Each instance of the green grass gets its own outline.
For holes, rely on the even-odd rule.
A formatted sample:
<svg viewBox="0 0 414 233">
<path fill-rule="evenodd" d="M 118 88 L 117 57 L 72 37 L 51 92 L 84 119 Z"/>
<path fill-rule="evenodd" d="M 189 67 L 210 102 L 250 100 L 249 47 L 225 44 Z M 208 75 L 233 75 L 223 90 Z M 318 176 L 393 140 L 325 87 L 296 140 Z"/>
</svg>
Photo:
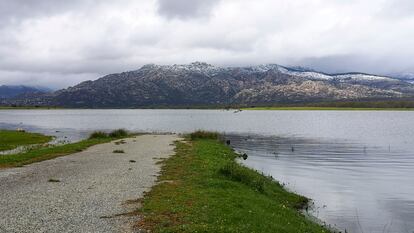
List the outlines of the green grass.
<svg viewBox="0 0 414 233">
<path fill-rule="evenodd" d="M 177 142 L 176 154 L 163 162 L 163 167 L 159 182 L 142 200 L 142 208 L 136 213 L 144 216 L 137 225 L 152 232 L 293 232 L 328 232 L 328 230 L 309 220 L 299 213 L 298 208 L 305 206 L 308 200 L 304 197 L 288 192 L 278 183 L 269 178 L 262 175 L 235 162 L 236 154 L 228 147 L 216 140 L 208 139 L 197 139 L 187 142 Z"/>
<path fill-rule="evenodd" d="M 252 107 L 250 108 L 240 108 L 243 110 L 307 110 L 305 111 L 312 110 L 322 110 L 341 111 L 413 111 L 414 109 L 414 108 L 370 108 L 350 107 Z"/>
<path fill-rule="evenodd" d="M 45 160 L 52 159 L 57 157 L 79 152 L 89 147 L 98 144 L 105 143 L 115 139 L 111 138 L 106 138 L 104 139 L 88 139 L 80 142 L 51 147 L 47 147 L 39 148 L 23 153 L 18 154 L 4 155 L 0 156 L 0 167 L 11 167 L 22 166 L 28 164 Z"/>
<path fill-rule="evenodd" d="M 23 146 L 35 144 L 41 144 L 49 142 L 52 138 L 51 136 L 47 136 L 40 134 L 34 133 L 22 132 L 6 130 L 0 130 L 0 151 L 11 150 L 16 148 L 20 146 Z"/>
<path fill-rule="evenodd" d="M 23 153 L 4 155 L 0 155 L 0 167 L 16 167 L 21 166 L 32 163 L 47 160 L 66 155 L 82 151 L 86 149 L 91 146 L 112 141 L 118 139 L 124 138 L 124 136 L 115 137 L 111 137 L 106 134 L 105 138 L 99 137 L 95 138 L 91 137 L 88 139 L 79 142 L 68 144 L 46 147 L 35 148 Z M 126 138 L 129 134 L 125 136 Z"/>
</svg>

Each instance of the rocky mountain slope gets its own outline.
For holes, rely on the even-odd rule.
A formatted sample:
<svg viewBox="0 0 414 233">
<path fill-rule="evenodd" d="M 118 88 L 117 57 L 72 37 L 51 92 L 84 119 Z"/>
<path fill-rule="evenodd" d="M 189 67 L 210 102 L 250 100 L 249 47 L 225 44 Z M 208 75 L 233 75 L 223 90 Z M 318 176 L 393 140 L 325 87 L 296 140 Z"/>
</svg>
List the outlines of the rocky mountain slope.
<svg viewBox="0 0 414 233">
<path fill-rule="evenodd" d="M 229 105 L 243 105 L 266 104 L 336 100 L 373 99 L 395 98 L 414 96 L 414 84 L 393 78 L 359 73 L 327 74 L 299 67 L 290 68 L 273 64 L 243 67 L 218 67 L 204 63 L 196 62 L 186 65 L 145 65 L 138 70 L 108 75 L 94 81 L 86 81 L 72 87 L 48 94 L 24 95 L 7 102 L 8 104 L 27 105 L 104 108 L 114 107 L 121 108 L 160 106 Z"/>
</svg>

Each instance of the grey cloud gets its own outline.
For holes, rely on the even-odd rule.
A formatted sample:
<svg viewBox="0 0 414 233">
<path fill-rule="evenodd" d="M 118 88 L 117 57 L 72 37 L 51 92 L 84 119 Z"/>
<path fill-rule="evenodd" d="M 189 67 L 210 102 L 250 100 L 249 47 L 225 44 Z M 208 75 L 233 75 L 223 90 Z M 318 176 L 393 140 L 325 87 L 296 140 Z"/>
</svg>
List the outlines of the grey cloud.
<svg viewBox="0 0 414 233">
<path fill-rule="evenodd" d="M 158 0 L 158 10 L 159 14 L 168 18 L 179 18 L 183 19 L 204 16 L 208 16 L 213 8 L 220 0 Z"/>
<path fill-rule="evenodd" d="M 410 0 L 386 0 L 379 2 L 375 0 L 322 0 L 318 1 L 286 0 L 138 0 L 9 0 L 0 0 L 0 84 L 27 84 L 65 87 L 87 79 L 96 79 L 106 74 L 136 69 L 147 63 L 170 64 L 181 64 L 199 60 L 218 65 L 252 65 L 262 63 L 278 63 L 282 65 L 301 65 L 328 72 L 341 72 L 356 71 L 381 74 L 404 72 L 414 72 L 414 52 L 412 22 L 414 3 Z"/>
<path fill-rule="evenodd" d="M 292 64 L 303 66 L 311 67 L 317 70 L 320 70 L 329 73 L 358 72 L 377 74 L 388 75 L 392 73 L 397 73 L 406 70 L 414 70 L 414 65 L 408 61 L 402 61 L 405 59 L 402 57 L 397 57 L 393 56 L 385 57 L 376 57 L 364 55 L 352 54 L 345 55 L 336 55 L 321 57 L 310 57 L 301 59 Z M 397 60 L 401 62 L 393 62 Z"/>
<path fill-rule="evenodd" d="M 87 4 L 91 1 L 71 0 L 70 1 L 64 0 L 0 0 L 0 26 L 4 26 L 8 24 L 13 24 L 18 23 L 24 19 L 38 17 L 54 15 L 70 10 L 74 7 L 78 7 L 80 3 Z"/>
<path fill-rule="evenodd" d="M 69 74 L 48 72 L 41 72 L 37 73 L 33 72 L 11 71 L 4 71 L 0 70 L 0 84 L 15 85 L 25 85 L 46 87 L 58 90 L 59 88 L 71 86 L 83 81 L 88 80 L 95 79 L 102 75 L 101 74 L 93 73 Z"/>
<path fill-rule="evenodd" d="M 309 57 L 301 59 L 295 63 L 298 65 L 314 68 L 318 70 L 322 70 L 328 73 L 339 73 L 351 71 L 360 72 L 368 72 L 370 69 L 370 67 L 367 67 L 367 63 L 373 63 L 369 61 L 368 62 L 367 58 L 363 58 L 357 55 L 331 55 L 333 56 L 313 57 Z"/>
</svg>

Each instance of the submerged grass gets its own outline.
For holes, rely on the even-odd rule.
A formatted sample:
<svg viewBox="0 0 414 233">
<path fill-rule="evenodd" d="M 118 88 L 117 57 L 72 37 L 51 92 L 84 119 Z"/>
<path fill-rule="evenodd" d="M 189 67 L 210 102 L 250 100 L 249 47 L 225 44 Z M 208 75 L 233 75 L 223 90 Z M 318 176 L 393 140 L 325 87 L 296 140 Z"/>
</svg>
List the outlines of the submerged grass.
<svg viewBox="0 0 414 233">
<path fill-rule="evenodd" d="M 97 136 L 96 131 L 87 139 L 79 142 L 68 144 L 45 147 L 35 148 L 23 153 L 4 155 L 0 155 L 0 167 L 16 167 L 40 161 L 47 160 L 66 155 L 82 151 L 94 145 L 109 142 L 113 140 L 122 138 L 124 137 L 110 137 L 107 133 L 105 137 Z M 126 137 L 130 135 L 124 136 Z"/>
<path fill-rule="evenodd" d="M 23 132 L 7 130 L 0 130 L 0 151 L 11 150 L 21 146 L 46 143 L 53 139 L 51 138 L 53 137 L 35 133 Z"/>
<path fill-rule="evenodd" d="M 235 160 L 237 155 L 228 147 L 214 139 L 204 139 L 205 133 L 197 133 L 195 139 L 188 142 L 177 142 L 176 155 L 165 160 L 159 182 L 142 200 L 142 207 L 138 213 L 144 216 L 137 226 L 154 232 L 293 232 L 328 232 L 328 230 L 309 220 L 297 210 L 306 205 L 308 200 L 304 197 L 288 192 L 277 182 L 239 164 Z"/>
</svg>

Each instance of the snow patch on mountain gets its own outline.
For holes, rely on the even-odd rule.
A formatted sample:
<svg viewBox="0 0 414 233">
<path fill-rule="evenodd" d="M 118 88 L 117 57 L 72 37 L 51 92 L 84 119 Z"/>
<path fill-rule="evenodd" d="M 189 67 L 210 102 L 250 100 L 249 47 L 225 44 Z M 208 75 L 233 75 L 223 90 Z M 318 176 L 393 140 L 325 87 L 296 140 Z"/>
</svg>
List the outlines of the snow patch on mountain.
<svg viewBox="0 0 414 233">
<path fill-rule="evenodd" d="M 195 62 L 188 64 L 162 65 L 156 65 L 152 64 L 143 66 L 141 69 L 145 70 L 146 69 L 151 70 L 158 69 L 177 74 L 191 72 L 202 73 L 209 76 L 213 76 L 218 74 L 236 69 L 240 72 L 247 74 L 256 73 L 263 73 L 271 71 L 275 71 L 284 74 L 296 77 L 300 77 L 308 80 L 321 81 L 339 80 L 346 81 L 344 80 L 353 81 L 388 81 L 399 80 L 406 81 L 402 78 L 394 78 L 383 76 L 360 73 L 326 74 L 328 73 L 319 72 L 309 68 L 301 67 L 288 67 L 275 64 L 263 64 L 254 66 L 238 67 L 222 67 L 216 66 L 203 62 Z M 411 83 L 414 83 L 414 78 L 405 80 Z"/>
<path fill-rule="evenodd" d="M 333 77 L 329 75 L 323 73 L 311 71 L 299 71 L 290 69 L 280 66 L 279 71 L 285 74 L 291 75 L 314 80 L 331 80 Z"/>
<path fill-rule="evenodd" d="M 357 73 L 355 74 L 343 74 L 333 75 L 333 77 L 340 79 L 348 79 L 360 81 L 377 81 L 381 80 L 382 81 L 391 81 L 396 79 L 394 79 L 389 77 L 373 75 Z"/>
</svg>

